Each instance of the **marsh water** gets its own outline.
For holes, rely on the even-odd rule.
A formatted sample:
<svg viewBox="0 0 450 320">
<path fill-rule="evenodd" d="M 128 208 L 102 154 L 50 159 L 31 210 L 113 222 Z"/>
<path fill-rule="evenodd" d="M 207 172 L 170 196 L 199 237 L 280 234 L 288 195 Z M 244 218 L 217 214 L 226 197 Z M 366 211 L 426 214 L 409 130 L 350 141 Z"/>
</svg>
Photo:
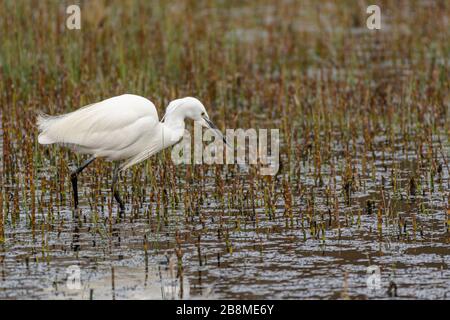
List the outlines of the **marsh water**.
<svg viewBox="0 0 450 320">
<path fill-rule="evenodd" d="M 35 226 L 31 227 L 25 208 L 6 228 L 4 242 L 0 250 L 0 297 L 5 298 L 152 299 L 207 298 L 252 298 L 275 299 L 296 298 L 411 298 L 442 299 L 449 298 L 450 283 L 448 231 L 446 226 L 449 174 L 446 166 L 434 179 L 434 189 L 423 186 L 416 196 L 409 195 L 400 187 L 394 193 L 390 181 L 390 167 L 399 166 L 397 182 L 400 186 L 408 186 L 408 174 L 417 163 L 413 156 L 402 152 L 400 147 L 391 154 L 379 154 L 375 160 L 375 181 L 369 177 L 360 177 L 364 187 L 352 194 L 350 203 L 340 196 L 340 227 L 331 216 L 324 189 L 316 184 L 308 166 L 299 165 L 301 183 L 304 187 L 316 189 L 312 207 L 305 198 L 294 194 L 294 218 L 286 219 L 284 201 L 277 200 L 274 213 L 270 218 L 262 205 L 251 208 L 246 205 L 225 208 L 214 198 L 215 180 L 210 169 L 204 171 L 204 200 L 198 212 L 187 218 L 183 205 L 157 208 L 145 193 L 137 211 L 128 206 L 124 215 L 118 215 L 116 208 L 99 207 L 94 211 L 81 195 L 81 210 L 74 212 L 69 203 L 62 205 L 56 201 L 50 212 L 37 213 Z M 308 207 L 325 222 L 318 234 L 300 221 L 301 212 L 307 212 Z M 387 215 L 379 224 L 376 212 L 366 200 L 373 200 L 375 209 L 380 201 L 392 202 L 392 222 Z M 86 174 L 80 178 L 80 195 L 89 193 L 93 181 L 92 172 L 87 169 Z M 371 266 L 379 267 L 379 282 L 375 286 L 368 284 L 368 278 L 373 276 Z M 56 172 L 49 167 L 39 168 L 39 175 L 54 179 Z M 223 183 L 230 188 L 232 179 L 246 179 L 246 172 L 238 172 Z M 382 179 L 385 183 L 383 200 L 375 187 Z M 79 287 L 72 285 L 74 265 L 78 269 Z M 175 253 L 176 248 L 182 249 L 182 259 L 178 259 Z M 199 187 L 193 184 L 184 190 L 189 193 Z M 106 199 L 110 197 L 109 190 L 104 188 L 102 196 Z M 325 185 L 329 183 L 325 168 L 323 178 Z M 14 190 L 5 186 L 9 194 L 14 198 Z M 397 287 L 397 297 L 393 293 L 392 282 Z M 185 185 L 190 184 L 181 178 L 177 183 Z M 421 227 L 412 226 L 412 219 Z"/>
</svg>

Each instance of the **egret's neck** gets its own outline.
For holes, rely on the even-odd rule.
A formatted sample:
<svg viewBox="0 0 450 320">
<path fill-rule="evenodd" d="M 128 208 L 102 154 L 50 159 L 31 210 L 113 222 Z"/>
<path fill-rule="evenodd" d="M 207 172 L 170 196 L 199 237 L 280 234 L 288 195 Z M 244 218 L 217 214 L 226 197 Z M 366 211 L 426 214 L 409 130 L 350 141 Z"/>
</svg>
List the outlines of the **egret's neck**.
<svg viewBox="0 0 450 320">
<path fill-rule="evenodd" d="M 185 128 L 185 124 L 184 119 L 185 119 L 184 115 L 180 114 L 180 113 L 175 111 L 175 112 L 169 114 L 165 116 L 164 123 L 167 127 L 172 129 L 175 130 L 184 130 Z"/>
<path fill-rule="evenodd" d="M 185 120 L 184 122 L 185 117 L 184 115 L 179 113 L 180 112 L 174 112 L 166 115 L 164 119 L 164 126 L 172 131 L 173 136 L 174 140 L 182 139 L 180 138 L 184 135 L 185 126 Z"/>
</svg>

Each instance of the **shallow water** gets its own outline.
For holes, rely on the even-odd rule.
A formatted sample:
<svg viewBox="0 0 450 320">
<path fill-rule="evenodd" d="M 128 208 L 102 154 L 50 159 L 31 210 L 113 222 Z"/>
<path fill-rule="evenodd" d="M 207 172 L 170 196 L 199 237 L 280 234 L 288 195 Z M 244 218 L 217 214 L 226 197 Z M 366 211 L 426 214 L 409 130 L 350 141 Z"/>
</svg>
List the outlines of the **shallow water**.
<svg viewBox="0 0 450 320">
<path fill-rule="evenodd" d="M 254 217 L 248 207 L 241 210 L 230 207 L 224 211 L 214 197 L 213 179 L 208 178 L 205 184 L 206 200 L 201 206 L 199 214 L 187 218 L 181 205 L 157 213 L 147 195 L 144 199 L 138 214 L 131 213 L 129 203 L 125 215 L 119 218 L 114 207 L 110 221 L 108 210 L 92 212 L 82 195 L 90 192 L 89 175 L 79 182 L 82 211 L 74 212 L 70 206 L 70 201 L 64 206 L 55 205 L 52 217 L 46 212 L 36 215 L 36 226 L 32 228 L 24 210 L 20 214 L 14 225 L 9 222 L 5 229 L 5 242 L 0 248 L 0 298 L 103 299 L 253 298 L 275 299 L 294 298 L 391 298 L 387 293 L 391 280 L 397 285 L 397 299 L 407 298 L 446 299 L 450 294 L 450 273 L 449 236 L 446 226 L 449 174 L 444 166 L 441 176 L 435 176 L 435 188 L 433 192 L 424 186 L 422 194 L 410 198 L 402 188 L 394 194 L 389 182 L 390 175 L 385 166 L 400 165 L 399 183 L 405 185 L 410 169 L 418 164 L 411 157 L 407 160 L 396 151 L 392 155 L 385 153 L 383 161 L 378 154 L 375 164 L 375 180 L 369 177 L 361 179 L 365 185 L 352 195 L 350 206 L 339 196 L 339 228 L 328 212 L 324 188 L 316 187 L 307 165 L 301 165 L 301 181 L 304 186 L 316 189 L 314 202 L 315 218 L 318 223 L 325 223 L 324 233 L 312 234 L 312 230 L 302 218 L 307 210 L 307 198 L 294 194 L 294 217 L 291 223 L 284 215 L 284 202 L 278 198 L 274 217 L 269 220 L 262 205 L 257 204 Z M 386 182 L 384 191 L 387 199 L 395 203 L 395 214 L 391 221 L 384 216 L 380 234 L 376 210 L 370 214 L 365 207 L 367 199 L 382 201 L 377 186 L 384 175 Z M 368 266 L 380 267 L 379 287 L 368 287 Z M 183 254 L 180 268 L 174 250 L 176 229 L 180 232 L 180 244 Z M 78 287 L 71 286 L 73 265 L 79 267 L 80 282 Z M 412 229 L 411 216 L 416 215 L 422 231 Z M 397 217 L 403 217 L 407 228 L 399 230 Z M 51 177 L 54 171 L 46 167 L 39 175 Z M 107 183 L 102 189 L 104 196 L 109 197 Z M 324 184 L 328 184 L 326 171 L 324 167 Z M 232 250 L 227 246 L 226 231 Z M 426 210 L 420 213 L 419 202 Z M 338 173 L 336 180 L 342 179 Z"/>
</svg>

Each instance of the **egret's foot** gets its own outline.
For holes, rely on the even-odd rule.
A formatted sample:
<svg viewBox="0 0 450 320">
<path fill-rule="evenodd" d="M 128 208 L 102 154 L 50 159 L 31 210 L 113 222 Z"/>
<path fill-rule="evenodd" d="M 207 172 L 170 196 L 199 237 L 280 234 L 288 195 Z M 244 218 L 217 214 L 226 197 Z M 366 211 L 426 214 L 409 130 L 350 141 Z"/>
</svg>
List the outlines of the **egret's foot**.
<svg viewBox="0 0 450 320">
<path fill-rule="evenodd" d="M 114 166 L 112 183 L 111 190 L 113 194 L 114 199 L 118 202 L 120 210 L 120 217 L 125 211 L 125 206 L 123 201 L 120 196 L 117 184 L 119 177 L 119 164 L 116 162 Z"/>
<path fill-rule="evenodd" d="M 73 189 L 73 194 L 74 208 L 77 209 L 78 207 L 78 198 L 77 181 L 77 172 L 75 171 L 73 171 L 70 176 Z"/>
<path fill-rule="evenodd" d="M 119 203 L 119 213 L 121 214 L 125 213 L 125 206 L 124 204 L 119 202 L 118 205 Z"/>
<path fill-rule="evenodd" d="M 119 190 L 113 190 L 114 199 L 116 200 L 119 205 L 120 212 L 121 214 L 125 212 L 125 206 L 123 200 L 122 200 L 118 191 Z"/>
<path fill-rule="evenodd" d="M 71 172 L 70 177 L 73 189 L 73 192 L 74 206 L 76 210 L 78 207 L 78 197 L 77 178 L 78 174 L 79 174 L 91 163 L 95 160 L 95 156 L 91 158 L 82 163 L 82 165 Z"/>
</svg>

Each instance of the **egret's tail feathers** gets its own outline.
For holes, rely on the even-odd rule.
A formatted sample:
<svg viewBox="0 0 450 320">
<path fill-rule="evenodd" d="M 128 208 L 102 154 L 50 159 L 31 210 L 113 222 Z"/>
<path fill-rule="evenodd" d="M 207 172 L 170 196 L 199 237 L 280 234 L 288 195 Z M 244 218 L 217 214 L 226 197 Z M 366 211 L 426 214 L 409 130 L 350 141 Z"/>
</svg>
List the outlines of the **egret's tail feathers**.
<svg viewBox="0 0 450 320">
<path fill-rule="evenodd" d="M 44 134 L 41 134 L 38 136 L 38 140 L 39 144 L 52 144 L 56 142 L 54 141 L 49 137 Z"/>
<path fill-rule="evenodd" d="M 39 134 L 38 138 L 38 142 L 41 144 L 65 143 L 63 134 L 61 136 L 61 129 L 65 127 L 64 119 L 67 115 L 52 116 L 39 112 L 37 116 L 37 123 Z"/>
<path fill-rule="evenodd" d="M 49 128 L 51 128 L 52 124 L 53 124 L 57 117 L 53 117 L 48 115 L 41 112 L 39 112 L 37 116 L 37 124 L 39 132 L 38 141 L 41 144 L 51 144 L 56 142 L 48 133 Z"/>
</svg>

